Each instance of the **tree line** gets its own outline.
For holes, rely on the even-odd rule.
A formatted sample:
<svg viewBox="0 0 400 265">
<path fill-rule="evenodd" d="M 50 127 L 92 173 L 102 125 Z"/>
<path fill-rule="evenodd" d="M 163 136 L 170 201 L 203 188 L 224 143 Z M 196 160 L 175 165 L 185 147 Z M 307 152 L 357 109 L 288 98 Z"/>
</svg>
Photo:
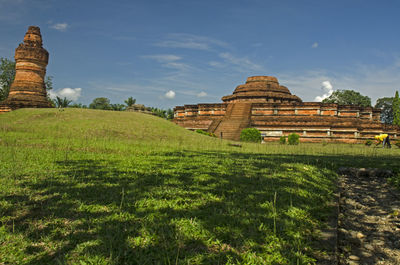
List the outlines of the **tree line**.
<svg viewBox="0 0 400 265">
<path fill-rule="evenodd" d="M 396 91 L 394 97 L 385 97 L 377 99 L 376 103 L 374 107 L 382 109 L 381 116 L 381 121 L 386 124 L 392 124 L 400 126 L 400 100 L 398 91 Z M 351 90 L 337 90 L 332 93 L 332 95 L 322 101 L 324 103 L 336 103 L 340 105 L 357 105 L 365 107 L 372 107 L 371 100 L 368 96 L 363 96 L 358 92 Z"/>
<path fill-rule="evenodd" d="M 136 103 L 136 99 L 130 97 L 123 102 L 126 104 L 112 104 L 108 98 L 103 97 L 95 98 L 89 106 L 84 105 L 80 103 L 73 103 L 70 99 L 57 97 L 53 100 L 49 98 L 53 105 L 57 107 L 84 108 L 110 110 L 119 111 L 123 111 L 132 106 Z M 400 100 L 398 90 L 393 97 L 384 97 L 378 99 L 374 107 L 382 109 L 381 116 L 381 121 L 386 124 L 391 124 L 400 125 Z M 357 105 L 365 107 L 371 107 L 371 100 L 368 96 L 364 96 L 353 90 L 337 90 L 332 93 L 332 95 L 322 101 L 324 103 L 336 103 L 340 105 Z M 0 101 L 1 101 L 7 98 L 9 90 L 15 76 L 15 62 L 5 58 L 0 58 Z M 173 111 L 171 108 L 166 110 L 152 107 L 149 107 L 145 109 L 152 112 L 156 115 L 163 118 L 169 119 L 173 119 Z M 48 75 L 45 79 L 45 84 L 46 90 L 50 90 L 53 88 L 52 77 Z"/>
<path fill-rule="evenodd" d="M 56 97 L 55 107 L 66 108 L 66 107 L 73 108 L 83 108 L 96 109 L 107 110 L 120 111 L 124 111 L 130 108 L 135 105 L 136 101 L 133 97 L 129 97 L 128 99 L 123 102 L 126 104 L 112 104 L 108 98 L 103 97 L 95 98 L 88 106 L 80 103 L 72 103 L 72 101 L 65 98 Z M 140 106 L 145 110 L 151 112 L 156 116 L 170 120 L 173 119 L 174 115 L 173 110 L 171 109 L 164 110 L 159 108 L 151 107 L 145 107 L 142 105 Z"/>
</svg>

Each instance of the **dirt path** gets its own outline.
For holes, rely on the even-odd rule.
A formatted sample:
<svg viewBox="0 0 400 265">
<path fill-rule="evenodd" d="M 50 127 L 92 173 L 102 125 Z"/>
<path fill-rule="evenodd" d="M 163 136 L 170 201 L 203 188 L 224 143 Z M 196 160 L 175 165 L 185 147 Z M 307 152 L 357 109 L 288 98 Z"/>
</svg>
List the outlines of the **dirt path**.
<svg viewBox="0 0 400 265">
<path fill-rule="evenodd" d="M 342 169 L 339 185 L 340 192 L 338 230 L 338 244 L 339 264 L 384 264 L 391 265 L 400 264 L 400 198 L 399 193 L 395 193 L 388 183 L 385 174 L 389 174 L 388 171 L 384 171 L 357 169 Z"/>
</svg>

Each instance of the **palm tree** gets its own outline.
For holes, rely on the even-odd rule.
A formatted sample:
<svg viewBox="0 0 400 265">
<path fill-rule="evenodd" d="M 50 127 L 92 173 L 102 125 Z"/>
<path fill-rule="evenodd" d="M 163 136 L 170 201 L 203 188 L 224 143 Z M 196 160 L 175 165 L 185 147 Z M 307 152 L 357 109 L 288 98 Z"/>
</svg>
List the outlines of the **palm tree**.
<svg viewBox="0 0 400 265">
<path fill-rule="evenodd" d="M 73 100 L 68 100 L 65 96 L 63 99 L 57 96 L 55 102 L 56 107 L 61 108 L 65 108 L 69 106 L 69 105 L 72 101 Z"/>
<path fill-rule="evenodd" d="M 136 103 L 136 99 L 133 99 L 133 97 L 129 97 L 128 99 L 124 101 L 127 106 L 130 107 Z"/>
</svg>

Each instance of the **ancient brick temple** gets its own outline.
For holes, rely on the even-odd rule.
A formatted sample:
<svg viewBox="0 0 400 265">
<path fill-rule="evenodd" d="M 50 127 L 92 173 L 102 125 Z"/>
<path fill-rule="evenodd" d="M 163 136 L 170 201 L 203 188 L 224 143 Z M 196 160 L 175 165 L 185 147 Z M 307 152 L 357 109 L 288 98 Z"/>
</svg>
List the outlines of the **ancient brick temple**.
<svg viewBox="0 0 400 265">
<path fill-rule="evenodd" d="M 39 27 L 30 26 L 24 38 L 24 42 L 17 47 L 15 52 L 16 70 L 15 78 L 10 88 L 9 94 L 7 99 L 0 103 L 0 113 L 22 108 L 42 108 L 51 107 L 51 105 L 47 99 L 47 95 L 44 82 L 46 71 L 46 67 L 48 63 L 49 53 L 42 46 L 42 38 Z"/>
<path fill-rule="evenodd" d="M 222 97 L 223 103 L 190 105 L 178 106 L 174 108 L 174 122 L 183 127 L 192 130 L 200 129 L 214 133 L 219 137 L 238 141 L 243 128 L 254 127 L 261 131 L 264 141 L 277 141 L 283 134 L 298 133 L 302 142 L 334 141 L 351 143 L 362 142 L 384 132 L 390 134 L 392 138 L 396 138 L 400 133 L 399 127 L 383 125 L 380 121 L 380 109 L 348 105 L 331 104 L 316 102 L 303 102 L 299 97 L 292 95 L 288 88 L 279 84 L 278 80 L 274 77 L 268 76 L 254 76 L 248 78 L 245 84 L 237 86 L 232 95 Z"/>
</svg>

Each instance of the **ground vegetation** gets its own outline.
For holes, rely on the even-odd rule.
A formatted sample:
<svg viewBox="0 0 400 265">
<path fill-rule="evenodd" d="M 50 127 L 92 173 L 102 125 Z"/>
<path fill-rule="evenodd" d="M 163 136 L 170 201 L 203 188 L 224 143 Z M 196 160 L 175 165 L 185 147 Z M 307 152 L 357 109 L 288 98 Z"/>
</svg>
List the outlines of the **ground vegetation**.
<svg viewBox="0 0 400 265">
<path fill-rule="evenodd" d="M 385 149 L 362 145 L 328 144 L 310 144 L 292 145 L 244 143 L 237 147 L 224 140 L 199 135 L 158 117 L 139 113 L 66 108 L 62 111 L 57 109 L 21 109 L 0 115 L 0 255 L 3 264 L 282 264 L 314 264 L 323 251 L 319 243 L 320 231 L 333 212 L 332 203 L 337 177 L 337 169 L 342 166 L 391 168 L 397 174 L 400 169 L 398 159 L 400 152 L 399 148 Z"/>
</svg>

